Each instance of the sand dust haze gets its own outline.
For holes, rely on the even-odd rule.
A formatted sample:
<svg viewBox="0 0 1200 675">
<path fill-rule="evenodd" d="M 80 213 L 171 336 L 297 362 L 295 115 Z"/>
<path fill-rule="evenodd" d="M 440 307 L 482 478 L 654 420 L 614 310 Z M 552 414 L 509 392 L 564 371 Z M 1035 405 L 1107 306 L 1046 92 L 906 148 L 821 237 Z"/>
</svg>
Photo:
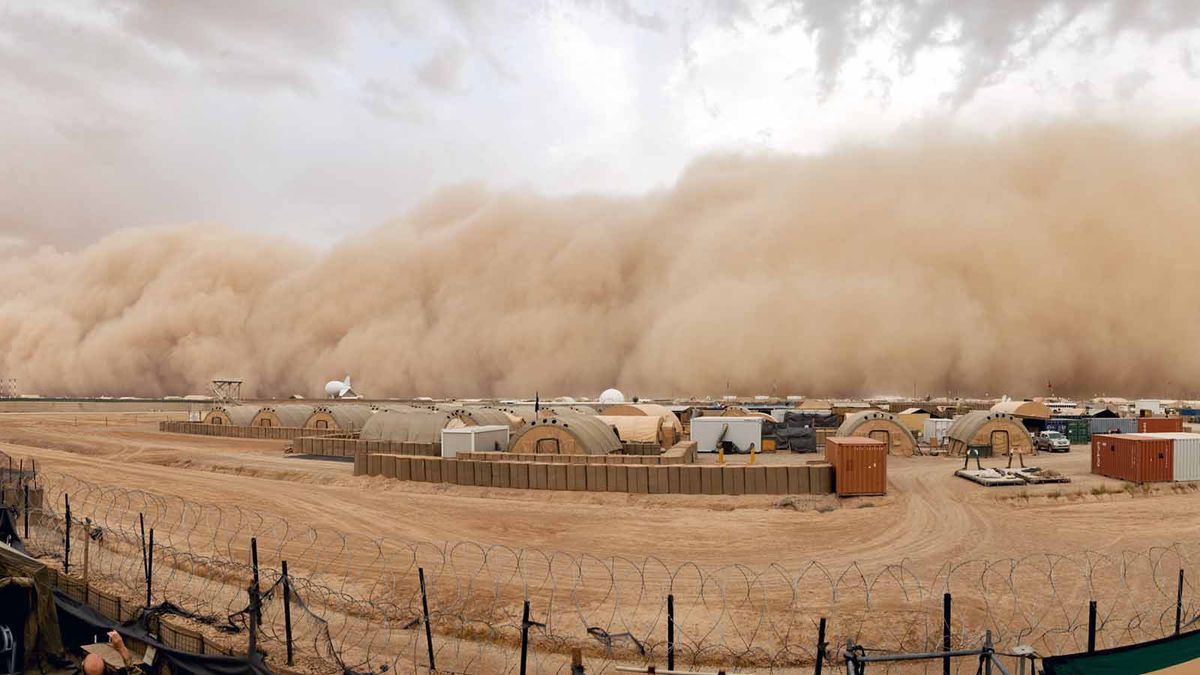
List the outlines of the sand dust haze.
<svg viewBox="0 0 1200 675">
<path fill-rule="evenodd" d="M 991 140 L 925 137 L 902 144 L 842 150 L 822 157 L 717 156 L 698 159 L 670 189 L 638 197 L 552 197 L 466 185 L 443 191 L 394 224 L 345 240 L 328 252 L 212 226 L 126 230 L 75 252 L 0 247 L 6 288 L 0 303 L 0 374 L 18 379 L 20 390 L 45 394 L 183 394 L 203 391 L 213 375 L 241 376 L 257 396 L 318 395 L 323 381 L 351 371 L 357 388 L 372 396 L 593 395 L 609 385 L 644 395 L 798 393 L 1041 393 L 1051 381 L 1060 392 L 1193 396 L 1200 388 L 1200 314 L 1195 300 L 1200 267 L 1200 131 L 1150 138 L 1117 128 L 1073 126 L 1022 132 Z"/>
</svg>

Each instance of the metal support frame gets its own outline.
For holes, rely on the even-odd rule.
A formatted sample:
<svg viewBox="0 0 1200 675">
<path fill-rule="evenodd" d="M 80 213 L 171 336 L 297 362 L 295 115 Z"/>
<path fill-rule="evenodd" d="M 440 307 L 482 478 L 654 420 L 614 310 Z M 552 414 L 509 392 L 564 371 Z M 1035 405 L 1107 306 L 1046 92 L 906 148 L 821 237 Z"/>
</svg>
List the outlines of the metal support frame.
<svg viewBox="0 0 1200 675">
<path fill-rule="evenodd" d="M 870 663 L 889 663 L 940 660 L 945 661 L 952 658 L 975 657 L 979 659 L 979 672 L 990 675 L 994 667 L 1002 675 L 1010 675 L 995 651 L 990 630 L 986 634 L 984 644 L 981 648 L 930 652 L 906 653 L 868 654 L 862 646 L 849 640 L 843 653 L 846 664 L 847 675 L 863 675 L 866 671 L 866 665 Z"/>
</svg>

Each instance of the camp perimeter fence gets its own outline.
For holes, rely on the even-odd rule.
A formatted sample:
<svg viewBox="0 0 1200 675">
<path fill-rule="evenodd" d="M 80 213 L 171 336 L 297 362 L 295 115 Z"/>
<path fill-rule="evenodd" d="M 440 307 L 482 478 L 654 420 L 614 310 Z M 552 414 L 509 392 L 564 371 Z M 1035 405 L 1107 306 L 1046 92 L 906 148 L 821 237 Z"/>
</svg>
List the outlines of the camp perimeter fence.
<svg viewBox="0 0 1200 675">
<path fill-rule="evenodd" d="M 1200 545 L 1184 544 L 1117 554 L 1038 555 L 1012 559 L 947 562 L 935 569 L 918 569 L 908 561 L 869 569 L 857 564 L 836 568 L 814 561 L 753 567 L 667 563 L 655 558 L 606 557 L 476 544 L 386 541 L 314 527 L 230 505 L 203 504 L 149 491 L 118 489 L 42 471 L 36 479 L 44 497 L 40 508 L 11 507 L 29 550 L 80 579 L 86 570 L 88 585 L 126 608 L 171 603 L 189 614 L 187 627 L 224 650 L 245 651 L 253 622 L 257 648 L 278 666 L 286 662 L 289 627 L 295 667 L 309 672 L 429 672 L 430 651 L 439 673 L 519 673 L 523 657 L 529 673 L 571 673 L 571 650 L 582 649 L 587 673 L 615 673 L 617 666 L 642 665 L 711 671 L 813 673 L 823 622 L 828 664 L 841 661 L 841 648 L 850 641 L 875 653 L 980 649 L 989 636 L 999 655 L 1026 644 L 1042 656 L 1084 651 L 1089 645 L 1089 618 L 1093 618 L 1095 647 L 1100 649 L 1167 636 L 1196 622 L 1195 579 L 1200 579 Z M 975 660 L 954 663 L 953 672 L 975 672 Z M 872 668 L 912 673 L 912 667 L 879 663 Z M 256 568 L 260 602 L 251 603 Z M 941 673 L 937 662 L 919 668 Z M 529 638 L 522 657 L 522 633 Z"/>
</svg>

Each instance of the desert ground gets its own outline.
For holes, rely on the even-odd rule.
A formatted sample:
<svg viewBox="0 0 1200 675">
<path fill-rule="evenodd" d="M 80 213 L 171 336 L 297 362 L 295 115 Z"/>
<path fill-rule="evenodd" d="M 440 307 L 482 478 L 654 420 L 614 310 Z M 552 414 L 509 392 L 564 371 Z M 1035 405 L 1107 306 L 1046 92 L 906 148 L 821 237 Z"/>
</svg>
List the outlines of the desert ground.
<svg viewBox="0 0 1200 675">
<path fill-rule="evenodd" d="M 1188 547 L 1200 537 L 1200 512 L 1192 485 L 1166 485 L 1143 489 L 1089 474 L 1089 452 L 1079 445 L 1068 454 L 1027 457 L 1027 463 L 1057 470 L 1073 479 L 1066 485 L 985 488 L 952 476 L 963 460 L 939 457 L 889 457 L 889 495 L 838 500 L 834 497 L 782 498 L 778 496 L 678 496 L 526 491 L 402 482 L 381 478 L 353 477 L 350 463 L 296 458 L 283 453 L 287 443 L 159 433 L 157 422 L 178 415 L 150 413 L 113 415 L 0 413 L 0 449 L 17 459 L 34 459 L 42 472 L 204 504 L 228 506 L 321 530 L 353 533 L 364 541 L 452 543 L 456 542 L 564 553 L 575 558 L 642 560 L 648 557 L 675 571 L 691 563 L 700 568 L 795 569 L 815 561 L 828 570 L 862 569 L 868 576 L 895 565 L 920 579 L 931 600 L 940 570 L 970 561 L 1104 557 L 1114 560 L 1177 544 Z M 363 589 L 379 573 L 368 557 L 349 556 L 340 570 L 314 569 L 313 574 L 360 576 L 342 588 Z M 1071 586 L 1072 598 L 1055 598 L 1054 607 L 1086 606 L 1087 592 Z M 803 462 L 813 455 L 759 455 L 759 462 Z M 1073 608 L 1065 623 L 1077 629 L 1078 617 Z M 1003 459 L 989 459 L 985 465 L 1003 465 Z"/>
</svg>

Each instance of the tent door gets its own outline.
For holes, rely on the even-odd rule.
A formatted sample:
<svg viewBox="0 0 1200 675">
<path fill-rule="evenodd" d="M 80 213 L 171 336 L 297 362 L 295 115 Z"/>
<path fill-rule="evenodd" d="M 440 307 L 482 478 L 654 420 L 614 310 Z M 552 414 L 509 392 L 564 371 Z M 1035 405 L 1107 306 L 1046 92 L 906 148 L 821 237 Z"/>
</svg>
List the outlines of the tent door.
<svg viewBox="0 0 1200 675">
<path fill-rule="evenodd" d="M 892 446 L 891 439 L 891 435 L 889 431 L 881 429 L 868 432 L 868 437 L 883 442 L 890 453 Z"/>
<path fill-rule="evenodd" d="M 993 430 L 990 435 L 990 441 L 992 448 L 992 456 L 1008 455 L 1010 451 L 1010 440 L 1008 431 L 1004 430 Z"/>
<path fill-rule="evenodd" d="M 535 452 L 539 454 L 560 454 L 559 441 L 555 438 L 545 438 L 543 439 L 538 439 L 537 443 L 535 447 Z"/>
</svg>

